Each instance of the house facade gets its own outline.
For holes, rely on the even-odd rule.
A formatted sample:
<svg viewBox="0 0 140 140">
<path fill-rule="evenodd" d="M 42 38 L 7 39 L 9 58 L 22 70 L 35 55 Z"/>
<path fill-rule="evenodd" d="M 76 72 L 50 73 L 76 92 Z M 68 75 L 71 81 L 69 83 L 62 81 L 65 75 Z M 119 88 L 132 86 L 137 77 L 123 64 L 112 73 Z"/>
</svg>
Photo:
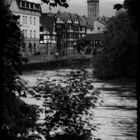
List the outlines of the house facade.
<svg viewBox="0 0 140 140">
<path fill-rule="evenodd" d="M 38 51 L 39 47 L 40 29 L 40 23 L 41 9 L 40 4 L 34 3 L 27 0 L 7 0 L 8 5 L 9 4 L 11 12 L 15 15 L 19 16 L 19 18 L 20 28 L 24 35 L 24 39 L 25 39 L 23 46 L 22 51 L 23 56 L 29 56 L 34 54 Z"/>
<path fill-rule="evenodd" d="M 47 55 L 51 55 L 56 53 L 56 52 L 57 46 L 56 48 L 57 42 L 57 35 L 55 27 L 56 26 L 55 23 L 56 25 L 55 20 L 55 14 L 49 13 L 45 14 L 41 14 L 43 15 L 40 17 L 40 50 L 41 54 Z"/>
<path fill-rule="evenodd" d="M 85 18 L 84 17 L 77 14 L 74 14 L 66 12 L 62 12 L 58 11 L 58 13 L 43 13 L 40 19 L 41 23 L 40 27 L 40 44 L 42 47 L 43 49 L 43 43 L 45 47 L 46 45 L 46 49 L 48 49 L 48 44 L 52 46 L 57 46 L 56 47 L 56 49 L 53 48 L 53 50 L 57 51 L 60 55 L 73 55 L 77 53 L 77 47 L 76 49 L 77 40 L 81 39 L 82 38 L 86 35 L 87 28 L 92 29 L 93 27 L 93 22 L 90 21 L 90 22 Z M 51 53 L 50 51 L 49 54 Z"/>
</svg>

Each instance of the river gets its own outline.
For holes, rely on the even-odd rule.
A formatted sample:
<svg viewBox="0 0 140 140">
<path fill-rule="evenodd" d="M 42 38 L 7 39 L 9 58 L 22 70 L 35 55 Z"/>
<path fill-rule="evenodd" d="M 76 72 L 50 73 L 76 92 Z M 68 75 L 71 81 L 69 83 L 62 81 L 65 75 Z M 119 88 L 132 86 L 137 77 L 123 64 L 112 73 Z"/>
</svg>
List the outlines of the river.
<svg viewBox="0 0 140 140">
<path fill-rule="evenodd" d="M 137 107 L 136 92 L 135 85 L 114 82 L 110 82 L 100 81 L 99 80 L 92 77 L 92 71 L 91 69 L 87 69 L 89 77 L 90 78 L 94 80 L 93 84 L 95 89 L 97 89 L 101 92 L 103 99 L 104 103 L 100 106 L 97 106 L 94 110 L 94 119 L 93 123 L 97 125 L 97 130 L 93 132 L 94 137 L 98 138 L 98 140 L 137 140 Z M 37 78 L 45 78 L 45 76 L 48 76 L 53 79 L 59 79 L 64 78 L 68 76 L 71 70 L 72 69 L 60 69 L 58 70 L 54 70 L 50 71 L 48 70 L 27 72 L 22 74 L 21 78 L 28 81 L 29 86 L 31 86 L 35 85 Z M 42 106 L 43 101 L 35 101 L 29 97 L 30 98 L 22 99 L 24 100 L 28 103 L 32 104 L 36 104 Z M 42 120 L 43 118 L 45 116 L 42 116 Z"/>
</svg>

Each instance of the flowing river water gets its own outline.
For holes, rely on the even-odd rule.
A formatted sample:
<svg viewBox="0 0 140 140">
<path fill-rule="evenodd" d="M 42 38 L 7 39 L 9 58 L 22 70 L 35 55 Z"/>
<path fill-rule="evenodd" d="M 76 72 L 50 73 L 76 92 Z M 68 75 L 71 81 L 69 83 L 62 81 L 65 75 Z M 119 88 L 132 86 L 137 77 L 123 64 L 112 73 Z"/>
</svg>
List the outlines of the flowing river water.
<svg viewBox="0 0 140 140">
<path fill-rule="evenodd" d="M 92 71 L 91 69 L 87 69 L 89 78 L 93 79 L 94 80 L 93 84 L 95 89 L 98 89 L 101 93 L 104 102 L 101 106 L 97 106 L 94 110 L 94 121 L 93 123 L 97 125 L 97 129 L 94 133 L 94 137 L 98 138 L 98 140 L 137 140 L 137 107 L 136 92 L 135 85 L 114 82 L 110 82 L 100 81 L 94 78 L 93 77 Z M 61 69 L 57 70 L 48 71 L 50 70 L 48 70 L 27 72 L 22 75 L 21 74 L 21 78 L 28 81 L 29 86 L 31 86 L 35 85 L 37 78 L 45 78 L 45 76 L 47 76 L 53 79 L 59 79 L 67 77 L 72 69 Z M 27 103 L 40 105 L 40 107 L 43 103 L 43 101 L 38 102 L 33 100 L 29 97 L 29 98 L 24 99 Z M 42 118 L 43 120 L 43 115 Z"/>
</svg>

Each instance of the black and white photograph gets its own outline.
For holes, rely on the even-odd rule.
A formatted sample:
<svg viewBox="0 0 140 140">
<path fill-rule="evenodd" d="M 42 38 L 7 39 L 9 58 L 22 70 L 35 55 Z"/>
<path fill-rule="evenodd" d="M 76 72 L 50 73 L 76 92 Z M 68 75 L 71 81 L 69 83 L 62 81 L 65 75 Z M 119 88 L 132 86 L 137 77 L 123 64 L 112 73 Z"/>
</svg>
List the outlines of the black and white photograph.
<svg viewBox="0 0 140 140">
<path fill-rule="evenodd" d="M 0 0 L 0 30 L 1 34 L 0 43 L 2 58 L 2 88 L 1 92 L 2 98 L 2 112 L 1 110 L 2 118 L 0 137 L 4 140 L 138 140 L 138 100 L 137 91 L 138 47 L 139 43 L 138 22 L 137 14 L 138 4 L 136 0 Z"/>
</svg>

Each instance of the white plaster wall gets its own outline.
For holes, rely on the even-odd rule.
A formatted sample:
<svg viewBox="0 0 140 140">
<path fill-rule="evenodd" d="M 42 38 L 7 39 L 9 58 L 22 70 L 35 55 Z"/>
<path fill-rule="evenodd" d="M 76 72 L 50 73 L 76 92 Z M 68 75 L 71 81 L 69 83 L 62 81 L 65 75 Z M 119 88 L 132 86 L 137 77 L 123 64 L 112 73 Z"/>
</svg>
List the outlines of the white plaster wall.
<svg viewBox="0 0 140 140">
<path fill-rule="evenodd" d="M 99 33 L 103 33 L 104 32 L 106 28 L 105 29 L 105 25 L 104 25 L 98 21 L 94 21 L 94 27 L 91 31 L 91 29 L 87 29 L 87 34 Z"/>
<path fill-rule="evenodd" d="M 10 9 L 14 15 L 16 15 L 20 16 L 19 23 L 20 21 L 20 28 L 23 32 L 23 30 L 27 30 L 27 38 L 30 38 L 30 30 L 32 30 L 32 38 L 34 38 L 34 30 L 36 33 L 36 39 L 39 39 L 40 25 L 40 18 L 41 14 L 38 12 L 26 10 L 19 9 L 17 4 L 15 0 L 13 0 L 12 5 L 11 3 Z M 23 16 L 27 16 L 27 24 L 23 23 Z M 30 24 L 30 17 L 32 17 L 32 24 Z M 34 16 L 36 20 L 36 24 L 34 26 Z"/>
</svg>

